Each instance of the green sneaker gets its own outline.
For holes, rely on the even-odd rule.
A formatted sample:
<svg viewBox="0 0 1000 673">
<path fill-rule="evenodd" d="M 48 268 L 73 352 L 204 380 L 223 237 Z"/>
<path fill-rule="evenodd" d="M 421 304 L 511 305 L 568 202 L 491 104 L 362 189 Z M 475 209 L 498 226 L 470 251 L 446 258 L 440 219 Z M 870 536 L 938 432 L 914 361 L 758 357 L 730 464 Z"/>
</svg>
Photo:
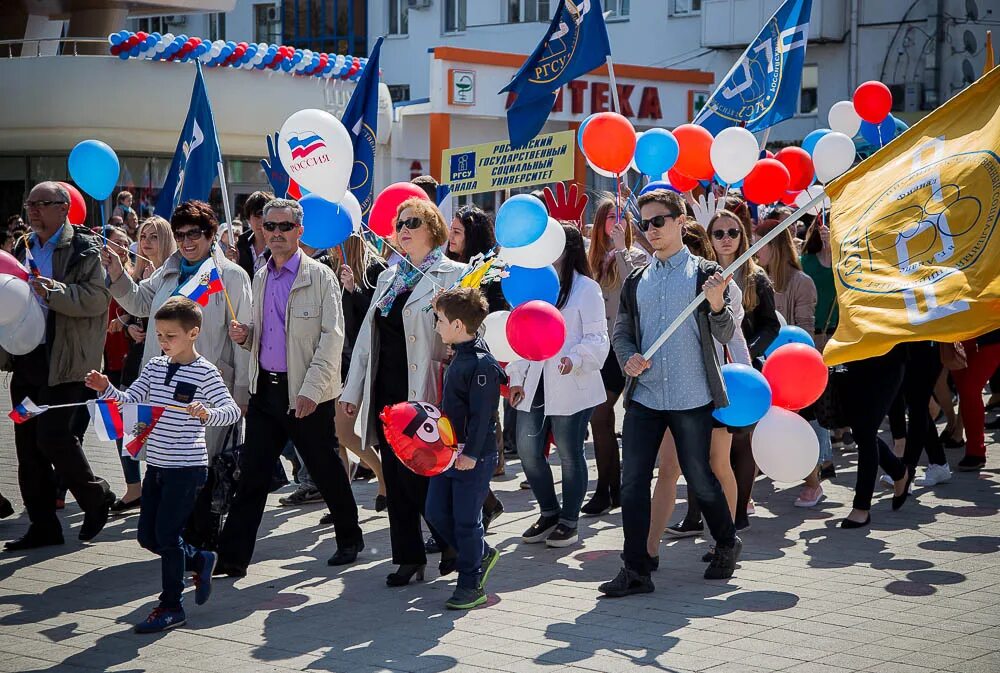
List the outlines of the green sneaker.
<svg viewBox="0 0 1000 673">
<path fill-rule="evenodd" d="M 485 591 L 480 587 L 472 589 L 466 588 L 456 588 L 455 592 L 449 600 L 445 604 L 448 609 L 457 610 L 466 610 L 474 608 L 484 604 L 488 600 Z"/>
<path fill-rule="evenodd" d="M 490 548 L 483 557 L 481 564 L 481 575 L 478 587 L 479 589 L 484 590 L 489 575 L 499 559 L 499 552 L 494 548 Z"/>
</svg>

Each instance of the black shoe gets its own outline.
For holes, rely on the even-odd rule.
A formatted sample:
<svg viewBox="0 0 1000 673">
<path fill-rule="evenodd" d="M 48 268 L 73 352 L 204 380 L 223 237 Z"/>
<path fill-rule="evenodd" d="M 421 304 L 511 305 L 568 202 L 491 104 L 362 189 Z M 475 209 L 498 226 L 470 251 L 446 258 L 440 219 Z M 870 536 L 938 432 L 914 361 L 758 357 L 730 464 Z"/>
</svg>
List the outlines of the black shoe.
<svg viewBox="0 0 1000 673">
<path fill-rule="evenodd" d="M 595 493 L 593 497 L 581 508 L 581 515 L 589 517 L 594 517 L 601 516 L 611 511 L 613 504 L 609 495 Z"/>
<path fill-rule="evenodd" d="M 560 522 L 545 539 L 545 542 L 548 547 L 561 548 L 570 546 L 574 544 L 578 541 L 578 532 L 576 528 L 571 528 Z"/>
<path fill-rule="evenodd" d="M 354 477 L 354 481 L 368 481 L 374 478 L 375 474 L 372 470 L 367 467 L 363 465 L 359 464 L 355 471 Z"/>
<path fill-rule="evenodd" d="M 985 423 L 984 428 L 987 430 L 1000 430 L 1000 416 L 994 419 Z"/>
<path fill-rule="evenodd" d="M 965 455 L 959 462 L 957 466 L 958 471 L 969 472 L 978 471 L 985 467 L 986 463 L 985 457 L 973 456 Z"/>
<path fill-rule="evenodd" d="M 347 565 L 355 562 L 359 554 L 365 547 L 363 540 L 355 543 L 339 546 L 335 554 L 328 559 L 327 564 L 331 566 L 338 566 Z"/>
<path fill-rule="evenodd" d="M 489 548 L 482 558 L 481 565 L 481 574 L 478 587 L 484 590 L 489 576 L 496 564 L 499 558 L 499 552 L 494 548 Z"/>
<path fill-rule="evenodd" d="M 335 522 L 335 516 L 333 512 L 328 512 L 322 516 L 319 523 L 322 525 L 333 525 Z"/>
<path fill-rule="evenodd" d="M 744 515 L 743 517 L 737 516 L 734 522 L 735 529 L 739 532 L 749 529 L 751 525 L 748 517 Z"/>
<path fill-rule="evenodd" d="M 436 540 L 433 536 L 429 536 L 426 540 L 424 545 L 426 554 L 433 554 L 440 553 L 441 549 Z"/>
<path fill-rule="evenodd" d="M 960 448 L 965 446 L 965 441 L 956 439 L 946 432 L 942 432 L 940 439 L 942 446 L 947 449 L 953 449 Z"/>
<path fill-rule="evenodd" d="M 6 542 L 4 545 L 4 550 L 10 552 L 23 551 L 46 546 L 60 545 L 65 543 L 61 532 L 56 532 L 48 534 L 34 532 L 30 527 L 26 534 L 20 538 Z"/>
<path fill-rule="evenodd" d="M 557 514 L 552 516 L 540 516 L 538 520 L 528 529 L 522 535 L 522 541 L 529 544 L 542 542 L 546 540 L 551 532 L 555 529 L 558 524 L 559 518 Z"/>
<path fill-rule="evenodd" d="M 484 534 L 488 532 L 490 526 L 505 510 L 502 502 L 497 498 L 493 507 L 487 509 L 484 505 L 482 516 L 483 520 Z"/>
<path fill-rule="evenodd" d="M 865 527 L 870 524 L 870 514 L 868 514 L 863 522 L 859 522 L 845 518 L 845 519 L 841 521 L 840 528 L 845 529 L 856 529 Z"/>
<path fill-rule="evenodd" d="M 387 509 L 387 499 L 385 495 L 377 495 L 375 499 L 374 508 L 376 512 L 381 512 Z"/>
<path fill-rule="evenodd" d="M 733 546 L 724 548 L 717 546 L 713 558 L 704 574 L 704 579 L 726 579 L 731 578 L 736 568 L 742 549 L 742 542 L 740 538 L 736 537 Z"/>
<path fill-rule="evenodd" d="M 713 561 L 715 554 L 715 548 L 716 547 L 712 546 L 709 551 L 704 554 L 701 558 L 702 562 L 709 563 Z"/>
<path fill-rule="evenodd" d="M 417 581 L 423 581 L 425 566 L 424 564 L 405 564 L 399 566 L 398 570 L 386 576 L 386 585 L 392 587 L 398 587 L 407 585 L 414 576 Z"/>
<path fill-rule="evenodd" d="M 83 523 L 78 534 L 78 539 L 85 542 L 93 539 L 101 532 L 108 520 L 111 506 L 116 499 L 113 493 L 108 492 L 105 500 L 100 507 L 96 510 L 85 511 Z"/>
<path fill-rule="evenodd" d="M 11 502 L 7 499 L 1 496 L 0 497 L 0 518 L 8 518 L 14 514 L 14 509 Z"/>
<path fill-rule="evenodd" d="M 641 575 L 623 566 L 614 580 L 599 585 L 598 590 L 606 596 L 614 598 L 627 596 L 642 593 L 652 593 L 655 588 L 649 575 Z"/>
<path fill-rule="evenodd" d="M 457 568 L 457 553 L 451 550 L 451 556 L 445 558 L 443 554 L 438 566 L 439 572 L 442 577 L 453 573 Z"/>
<path fill-rule="evenodd" d="M 841 440 L 845 448 L 849 447 L 854 445 L 855 443 L 852 432 L 849 429 L 842 434 Z"/>
<path fill-rule="evenodd" d="M 910 488 L 915 475 L 915 470 L 908 466 L 906 475 L 904 488 L 902 494 L 898 495 L 893 495 L 892 500 L 892 510 L 897 511 L 904 505 L 908 498 L 910 493 Z"/>
<path fill-rule="evenodd" d="M 139 509 L 141 504 L 141 496 L 130 501 L 126 501 L 120 498 L 115 501 L 110 507 L 110 513 L 117 515 L 124 514 L 130 511 Z"/>
<path fill-rule="evenodd" d="M 820 481 L 827 480 L 831 480 L 835 479 L 837 475 L 835 466 L 831 463 L 829 465 L 821 467 L 819 477 Z"/>
<path fill-rule="evenodd" d="M 221 559 L 218 559 L 211 574 L 216 577 L 223 576 L 234 578 L 242 578 L 246 576 L 247 572 L 246 568 L 240 568 L 226 563 Z"/>
<path fill-rule="evenodd" d="M 676 538 L 684 538 L 698 536 L 702 535 L 704 530 L 703 522 L 699 521 L 696 523 L 685 519 L 678 523 L 667 527 L 665 533 L 670 536 Z"/>
</svg>

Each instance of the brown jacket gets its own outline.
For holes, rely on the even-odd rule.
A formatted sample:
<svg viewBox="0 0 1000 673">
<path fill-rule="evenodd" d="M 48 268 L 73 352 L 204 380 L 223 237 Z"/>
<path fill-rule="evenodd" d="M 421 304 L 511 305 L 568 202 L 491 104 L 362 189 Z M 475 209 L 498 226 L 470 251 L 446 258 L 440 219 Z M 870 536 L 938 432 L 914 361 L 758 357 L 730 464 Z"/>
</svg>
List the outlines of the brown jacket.
<svg viewBox="0 0 1000 673">
<path fill-rule="evenodd" d="M 805 330 L 808 334 L 812 335 L 815 327 L 815 315 L 817 300 L 817 292 L 813 279 L 802 271 L 796 270 L 791 273 L 783 291 L 774 290 L 775 309 L 785 317 L 787 324 L 797 326 Z"/>
</svg>

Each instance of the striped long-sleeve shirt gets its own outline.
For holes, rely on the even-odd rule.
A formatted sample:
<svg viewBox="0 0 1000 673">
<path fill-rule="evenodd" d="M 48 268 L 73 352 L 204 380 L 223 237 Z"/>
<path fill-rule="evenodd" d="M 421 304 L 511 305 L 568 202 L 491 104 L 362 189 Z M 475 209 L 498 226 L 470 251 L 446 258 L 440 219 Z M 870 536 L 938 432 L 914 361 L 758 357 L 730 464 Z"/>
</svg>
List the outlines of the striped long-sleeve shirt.
<svg viewBox="0 0 1000 673">
<path fill-rule="evenodd" d="M 149 465 L 164 468 L 174 468 L 207 465 L 208 461 L 205 439 L 205 426 L 227 426 L 238 422 L 241 413 L 225 384 L 218 369 L 202 356 L 187 364 L 171 363 L 167 355 L 153 358 L 147 363 L 134 383 L 124 392 L 110 385 L 100 397 L 106 399 L 113 399 L 121 403 L 143 403 L 161 406 L 185 407 L 192 402 L 200 401 L 208 408 L 209 418 L 203 423 L 182 409 L 166 408 L 146 440 L 146 460 Z"/>
</svg>

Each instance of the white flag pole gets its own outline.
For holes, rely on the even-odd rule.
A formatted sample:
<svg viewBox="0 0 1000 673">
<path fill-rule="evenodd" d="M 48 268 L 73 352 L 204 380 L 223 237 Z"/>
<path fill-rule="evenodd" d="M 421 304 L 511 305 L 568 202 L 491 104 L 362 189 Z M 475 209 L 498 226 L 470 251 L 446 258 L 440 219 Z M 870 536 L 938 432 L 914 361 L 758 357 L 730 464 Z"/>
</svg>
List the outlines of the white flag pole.
<svg viewBox="0 0 1000 673">
<path fill-rule="evenodd" d="M 607 60 L 607 64 L 609 75 L 610 85 L 612 96 L 612 101 L 615 112 L 620 114 L 620 105 L 613 63 L 611 55 L 608 55 Z"/>
</svg>

